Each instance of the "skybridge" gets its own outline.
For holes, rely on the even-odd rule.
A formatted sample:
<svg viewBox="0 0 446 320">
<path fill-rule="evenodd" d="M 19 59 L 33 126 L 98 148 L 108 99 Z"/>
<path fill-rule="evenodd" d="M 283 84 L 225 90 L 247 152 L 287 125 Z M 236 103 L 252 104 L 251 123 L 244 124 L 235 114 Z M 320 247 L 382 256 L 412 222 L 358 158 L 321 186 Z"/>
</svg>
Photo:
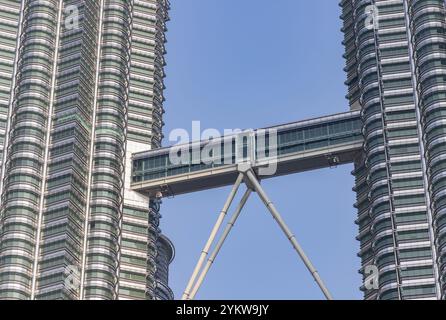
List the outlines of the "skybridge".
<svg viewBox="0 0 446 320">
<path fill-rule="evenodd" d="M 181 299 L 188 300 L 194 299 L 225 241 L 241 213 L 250 195 L 254 192 L 258 195 L 295 250 L 326 298 L 330 301 L 333 297 L 304 251 L 261 185 L 262 179 L 339 165 L 352 162 L 361 152 L 363 145 L 362 126 L 359 110 L 261 129 L 243 131 L 221 137 L 158 149 L 132 155 L 132 189 L 156 199 L 230 185 L 232 188 L 203 249 Z M 210 250 L 243 181 L 246 186 L 246 190 L 233 213 L 212 252 Z"/>
<path fill-rule="evenodd" d="M 242 162 L 250 161 L 254 170 L 263 179 L 339 165 L 353 162 L 363 144 L 359 111 L 353 111 L 333 115 L 235 134 L 230 136 L 222 137 L 216 141 L 192 142 L 188 144 L 164 148 L 133 154 L 132 190 L 154 197 L 157 193 L 166 196 L 172 196 L 231 185 L 235 182 L 238 174 L 237 165 Z M 216 148 L 221 150 L 216 157 L 208 154 L 202 156 L 205 149 L 212 151 Z M 172 155 L 183 158 L 181 164 L 171 161 Z M 183 156 L 178 156 L 181 152 L 189 154 L 185 160 Z M 193 159 L 197 153 L 202 157 L 196 157 L 198 161 Z M 265 139 L 265 144 L 259 141 Z"/>
</svg>

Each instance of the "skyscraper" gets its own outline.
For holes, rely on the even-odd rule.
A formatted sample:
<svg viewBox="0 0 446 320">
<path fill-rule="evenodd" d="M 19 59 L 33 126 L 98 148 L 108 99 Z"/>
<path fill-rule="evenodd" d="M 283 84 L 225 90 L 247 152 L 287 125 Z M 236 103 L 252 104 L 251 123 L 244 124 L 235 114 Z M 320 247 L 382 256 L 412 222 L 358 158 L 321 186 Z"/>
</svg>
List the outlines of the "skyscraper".
<svg viewBox="0 0 446 320">
<path fill-rule="evenodd" d="M 352 112 L 278 126 L 277 139 L 277 155 L 278 175 L 330 166 L 334 163 L 354 162 L 355 187 L 358 216 L 361 268 L 364 280 L 363 289 L 365 299 L 446 299 L 446 6 L 444 0 L 341 0 L 346 66 L 348 92 L 347 96 Z M 199 166 L 186 162 L 180 167 L 172 165 L 168 160 L 170 149 L 163 149 L 135 155 L 133 189 L 145 193 L 163 192 L 169 195 L 181 194 L 234 183 L 238 172 L 235 138 L 231 164 L 223 165 L 216 163 Z M 339 122 L 339 116 L 350 119 L 359 113 L 363 145 L 358 149 L 354 132 L 356 121 Z M 255 173 L 267 160 L 252 156 L 250 166 Z M 337 146 L 345 146 L 345 142 L 350 155 L 334 154 Z M 337 134 L 349 132 L 346 140 Z M 197 273 L 193 272 L 192 284 Z"/>
<path fill-rule="evenodd" d="M 163 108 L 165 35 L 169 4 L 167 0 L 2 0 L 0 8 L 0 151 L 1 158 L 0 201 L 0 299 L 172 299 L 173 295 L 167 284 L 168 266 L 174 254 L 172 244 L 159 232 L 159 203 L 130 190 L 131 153 L 160 146 Z"/>
<path fill-rule="evenodd" d="M 362 260 L 361 272 L 366 276 L 375 266 L 379 271 L 379 287 L 363 286 L 365 299 L 446 299 L 446 169 L 446 20 L 444 0 L 341 0 L 345 51 L 348 93 L 351 109 L 360 109 L 365 143 L 362 155 L 355 163 L 355 169 L 357 200 L 360 249 L 359 255 Z"/>
<path fill-rule="evenodd" d="M 149 198 L 132 183 L 159 178 L 157 168 L 173 176 L 182 170 L 170 168 L 168 160 L 156 156 L 141 160 L 132 177 L 132 155 L 160 146 L 162 137 L 164 45 L 169 2 L 162 0 L 0 0 L 0 299 L 172 299 L 173 295 L 168 286 L 168 267 L 174 256 L 173 244 L 159 230 L 160 200 Z M 360 110 L 364 146 L 355 161 L 356 185 L 360 249 L 365 299 L 446 299 L 446 9 L 444 0 L 341 0 L 349 103 L 351 110 Z M 287 136 L 295 140 L 297 150 L 314 150 L 329 145 L 333 128 L 346 129 L 327 116 L 327 126 L 318 131 L 310 125 Z M 376 270 L 379 276 L 377 282 L 368 282 L 366 278 Z M 322 142 L 314 143 L 321 136 Z"/>
</svg>

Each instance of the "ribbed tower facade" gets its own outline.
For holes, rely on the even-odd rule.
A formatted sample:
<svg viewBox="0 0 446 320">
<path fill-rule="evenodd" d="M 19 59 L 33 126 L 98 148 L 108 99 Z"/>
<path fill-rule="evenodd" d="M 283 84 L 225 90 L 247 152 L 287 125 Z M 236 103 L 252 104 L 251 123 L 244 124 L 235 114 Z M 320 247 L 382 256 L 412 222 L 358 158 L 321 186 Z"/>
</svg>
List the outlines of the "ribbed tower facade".
<svg viewBox="0 0 446 320">
<path fill-rule="evenodd" d="M 1 166 L 0 193 L 0 299 L 173 299 L 167 283 L 167 269 L 173 255 L 173 246 L 159 231 L 159 201 L 149 199 L 130 190 L 131 153 L 159 147 L 162 139 L 163 89 L 166 22 L 168 18 L 169 3 L 164 0 L 1 0 L 0 5 L 0 143 Z"/>
<path fill-rule="evenodd" d="M 379 272 L 379 286 L 366 285 L 362 287 L 366 299 L 446 299 L 446 21 L 445 0 L 341 0 L 346 64 L 348 96 L 351 108 L 361 110 L 365 143 L 363 152 L 355 164 L 357 202 L 360 249 L 359 255 L 362 261 L 361 273 L 366 277 L 375 266 Z"/>
</svg>

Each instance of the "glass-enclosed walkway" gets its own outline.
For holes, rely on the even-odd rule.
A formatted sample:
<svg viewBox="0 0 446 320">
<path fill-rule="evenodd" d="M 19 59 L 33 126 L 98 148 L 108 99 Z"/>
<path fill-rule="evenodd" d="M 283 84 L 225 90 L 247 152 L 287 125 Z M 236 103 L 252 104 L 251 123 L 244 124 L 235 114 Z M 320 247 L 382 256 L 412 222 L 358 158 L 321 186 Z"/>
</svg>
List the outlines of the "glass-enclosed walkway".
<svg viewBox="0 0 446 320">
<path fill-rule="evenodd" d="M 132 189 L 153 196 L 158 192 L 162 192 L 163 196 L 170 196 L 228 185 L 235 181 L 237 174 L 237 164 L 249 161 L 261 179 L 287 174 L 305 171 L 353 162 L 363 144 L 360 115 L 359 111 L 354 111 L 291 123 L 273 127 L 251 131 L 246 131 L 221 138 L 158 149 L 133 155 Z"/>
</svg>

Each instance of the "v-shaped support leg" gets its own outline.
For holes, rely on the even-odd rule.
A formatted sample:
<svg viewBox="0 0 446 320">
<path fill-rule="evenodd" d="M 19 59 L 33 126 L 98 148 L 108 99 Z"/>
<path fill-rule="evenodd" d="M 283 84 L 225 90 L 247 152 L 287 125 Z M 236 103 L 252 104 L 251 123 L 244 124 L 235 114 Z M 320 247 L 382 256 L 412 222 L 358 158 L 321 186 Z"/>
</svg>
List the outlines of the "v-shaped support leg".
<svg viewBox="0 0 446 320">
<path fill-rule="evenodd" d="M 212 265 L 234 225 L 247 201 L 252 191 L 256 192 L 279 225 L 282 230 L 300 257 L 325 296 L 327 300 L 333 300 L 332 296 L 320 277 L 317 271 L 297 241 L 296 237 L 290 230 L 260 184 L 250 165 L 239 165 L 239 175 L 230 193 L 207 242 L 202 252 L 184 293 L 181 299 L 186 300 L 194 299 Z M 202 270 L 203 265 L 211 247 L 221 226 L 229 208 L 233 201 L 243 179 L 248 188 L 241 200 L 236 210 L 227 225 L 217 244 L 206 263 L 204 269 Z"/>
<path fill-rule="evenodd" d="M 332 296 L 320 277 L 317 271 L 305 253 L 298 242 L 295 236 L 290 230 L 273 204 L 270 200 L 257 179 L 252 170 L 246 170 L 246 176 L 261 199 L 279 225 L 282 230 L 285 234 L 300 257 L 325 296 L 327 300 L 333 300 Z"/>
<path fill-rule="evenodd" d="M 244 176 L 243 173 L 239 173 L 236 181 L 226 201 L 222 210 L 219 215 L 216 223 L 213 228 L 212 232 L 201 253 L 199 259 L 191 277 L 183 294 L 182 300 L 188 300 L 193 286 L 196 281 L 199 271 L 201 270 L 207 256 L 210 248 L 215 239 L 220 228 L 223 222 L 229 208 L 232 203 L 241 184 Z"/>
<path fill-rule="evenodd" d="M 222 235 L 213 251 L 210 256 L 195 285 L 190 295 L 189 299 L 194 299 L 196 294 L 200 288 L 205 278 L 223 245 L 229 234 L 236 222 L 250 195 L 252 190 L 248 188 L 245 192 L 240 202 L 233 215 L 230 219 Z"/>
</svg>

